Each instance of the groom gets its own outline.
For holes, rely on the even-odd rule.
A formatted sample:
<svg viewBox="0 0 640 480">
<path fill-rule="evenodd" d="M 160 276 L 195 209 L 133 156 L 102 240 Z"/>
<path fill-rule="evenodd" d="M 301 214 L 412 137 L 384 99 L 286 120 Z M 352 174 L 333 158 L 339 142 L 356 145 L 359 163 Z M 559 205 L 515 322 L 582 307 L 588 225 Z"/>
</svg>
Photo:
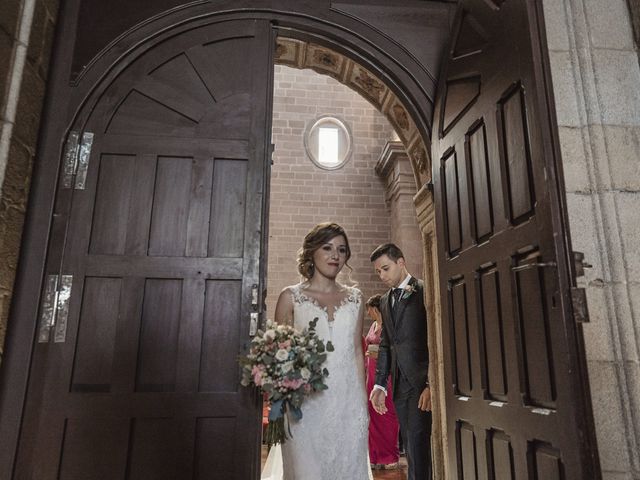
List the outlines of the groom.
<svg viewBox="0 0 640 480">
<path fill-rule="evenodd" d="M 395 244 L 389 243 L 378 246 L 372 253 L 370 258 L 380 279 L 391 289 L 381 297 L 380 305 L 383 321 L 383 326 L 378 355 L 375 386 L 371 393 L 370 399 L 375 410 L 380 414 L 386 413 L 385 402 L 387 379 L 390 372 L 392 376 L 393 399 L 399 421 L 403 444 L 407 453 L 408 469 L 408 480 L 431 480 L 431 444 L 430 440 L 432 423 L 431 410 L 431 393 L 428 381 L 428 369 L 429 363 L 427 341 L 427 325 L 423 294 L 424 285 L 422 281 L 411 276 L 407 271 L 402 251 Z"/>
</svg>

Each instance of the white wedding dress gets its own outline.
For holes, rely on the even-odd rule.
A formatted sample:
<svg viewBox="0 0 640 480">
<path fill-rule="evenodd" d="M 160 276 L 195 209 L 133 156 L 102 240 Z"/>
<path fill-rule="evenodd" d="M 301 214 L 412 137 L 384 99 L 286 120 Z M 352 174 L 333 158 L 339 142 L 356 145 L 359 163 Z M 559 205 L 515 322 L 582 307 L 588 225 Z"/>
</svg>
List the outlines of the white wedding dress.
<svg viewBox="0 0 640 480">
<path fill-rule="evenodd" d="M 294 304 L 294 327 L 302 331 L 316 316 L 319 320 L 316 327 L 317 335 L 325 341 L 331 340 L 335 350 L 329 353 L 325 365 L 329 372 L 326 382 L 329 389 L 313 394 L 306 398 L 302 406 L 303 418 L 299 421 L 291 420 L 290 427 L 292 436 L 281 448 L 275 447 L 271 449 L 262 477 L 263 480 L 367 480 L 372 478 L 368 454 L 368 416 L 364 366 L 364 360 L 356 351 L 355 346 L 361 337 L 362 332 L 357 331 L 359 310 L 362 302 L 362 294 L 358 289 L 349 287 L 347 296 L 333 312 L 333 307 L 323 308 L 312 298 L 305 294 L 301 284 L 291 287 Z"/>
</svg>

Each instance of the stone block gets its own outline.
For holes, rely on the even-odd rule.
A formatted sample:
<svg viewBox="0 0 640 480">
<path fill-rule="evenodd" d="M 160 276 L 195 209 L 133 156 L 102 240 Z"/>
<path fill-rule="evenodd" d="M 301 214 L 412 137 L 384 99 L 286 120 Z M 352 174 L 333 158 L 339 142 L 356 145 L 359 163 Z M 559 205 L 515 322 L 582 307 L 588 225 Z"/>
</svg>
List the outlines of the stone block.
<svg viewBox="0 0 640 480">
<path fill-rule="evenodd" d="M 615 194 L 615 199 L 619 218 L 622 241 L 622 255 L 625 260 L 625 269 L 627 272 L 627 281 L 640 283 L 640 192 L 621 192 Z"/>
<path fill-rule="evenodd" d="M 14 135 L 18 138 L 26 145 L 35 147 L 39 128 L 44 96 L 45 87 L 44 83 L 36 73 L 33 66 L 26 62 L 21 84 L 14 130 Z"/>
<path fill-rule="evenodd" d="M 9 79 L 9 71 L 13 58 L 13 40 L 7 33 L 0 29 L 0 112 L 4 111 L 4 107 L 6 100 L 6 90 Z"/>
<path fill-rule="evenodd" d="M 559 127 L 559 135 L 564 175 L 565 187 L 568 192 L 588 192 L 592 190 L 591 182 L 589 176 L 589 166 L 587 160 L 588 153 L 585 149 L 585 140 L 583 136 L 584 130 L 580 128 L 564 127 Z"/>
<path fill-rule="evenodd" d="M 619 472 L 603 471 L 602 474 L 602 480 L 636 480 L 630 472 L 622 472 L 624 473 Z"/>
<path fill-rule="evenodd" d="M 41 58 L 44 47 L 45 30 L 47 25 L 48 15 L 45 7 L 43 1 L 38 1 L 35 6 L 34 16 L 32 22 L 27 54 L 27 58 L 32 64 L 37 69 L 41 61 Z"/>
<path fill-rule="evenodd" d="M 13 210 L 14 208 L 25 212 L 31 175 L 32 163 L 33 159 L 28 150 L 17 142 L 13 141 L 10 146 L 8 161 L 5 171 L 4 183 L 2 189 L 2 204 L 11 206 Z"/>
<path fill-rule="evenodd" d="M 558 51 L 553 51 L 549 53 L 551 69 L 557 120 L 559 126 L 576 127 L 581 126 L 580 114 L 575 87 L 575 82 L 570 52 Z"/>
<path fill-rule="evenodd" d="M 630 426 L 626 424 L 624 410 L 622 404 L 621 391 L 616 370 L 616 365 L 611 362 L 588 362 L 589 377 L 593 411 L 601 465 L 603 471 L 629 472 L 631 466 L 626 438 L 629 433 Z"/>
<path fill-rule="evenodd" d="M 632 415 L 633 429 L 635 432 L 635 441 L 636 445 L 640 445 L 640 363 L 637 361 L 633 362 L 624 362 L 625 376 L 627 378 L 630 403 L 629 407 Z M 636 464 L 640 464 L 640 452 L 636 450 L 635 455 Z"/>
<path fill-rule="evenodd" d="M 593 264 L 595 268 L 587 270 L 586 276 L 588 281 L 600 279 L 607 283 L 612 282 L 623 283 L 628 281 L 629 256 L 633 248 L 626 251 L 622 236 L 622 221 L 620 217 L 620 208 L 618 204 L 618 193 L 610 191 L 606 191 L 591 195 L 581 195 L 590 201 L 572 202 L 574 206 L 572 215 L 585 221 L 590 221 L 594 224 L 581 229 L 581 233 L 571 235 L 574 243 L 574 250 L 581 250 L 575 247 L 576 242 L 588 252 L 587 261 Z M 597 230 L 600 236 L 596 239 L 590 231 Z M 591 211 L 577 211 L 580 206 Z M 572 233 L 574 230 L 574 223 L 571 222 Z M 591 247 L 596 247 L 598 251 L 593 251 Z M 573 197 L 572 194 L 567 194 L 567 198 Z"/>
<path fill-rule="evenodd" d="M 584 2 L 589 30 L 589 35 L 591 44 L 594 48 L 623 49 L 631 50 L 634 48 L 633 41 L 633 34 L 629 12 L 626 0 L 585 0 Z"/>
<path fill-rule="evenodd" d="M 547 43 L 550 50 L 569 50 L 570 48 L 568 33 L 567 17 L 564 2 L 556 0 L 544 0 L 543 3 L 544 16 L 546 28 Z"/>
<path fill-rule="evenodd" d="M 587 298 L 590 320 L 590 322 L 583 325 L 586 355 L 588 361 L 612 361 L 616 360 L 616 356 L 613 343 L 612 332 L 613 327 L 612 322 L 616 323 L 616 318 L 612 317 L 613 313 L 610 309 L 611 293 L 605 286 L 598 286 L 592 285 L 587 288 Z"/>
<path fill-rule="evenodd" d="M 640 353 L 638 350 L 639 342 L 637 320 L 633 317 L 637 311 L 633 308 L 636 302 L 633 295 L 640 293 L 639 289 L 627 284 L 617 282 L 606 287 L 609 297 L 611 306 L 610 311 L 610 320 L 615 336 L 614 341 L 617 361 L 636 362 L 640 361 Z"/>
<path fill-rule="evenodd" d="M 4 30 L 10 37 L 15 38 L 18 27 L 18 18 L 21 11 L 22 0 L 2 0 L 0 3 L 0 30 Z"/>
<path fill-rule="evenodd" d="M 57 20 L 58 14 L 60 7 L 60 1 L 58 0 L 38 0 L 40 1 L 44 4 L 49 15 L 51 19 L 55 21 Z"/>
<path fill-rule="evenodd" d="M 640 126 L 640 88 L 640 68 L 636 51 L 602 50 L 591 50 L 599 101 L 597 105 L 601 118 L 602 123 L 612 125 Z"/>
<path fill-rule="evenodd" d="M 603 268 L 603 261 L 607 261 L 604 255 L 605 251 L 600 243 L 600 239 L 598 233 L 597 223 L 598 219 L 595 212 L 593 202 L 596 200 L 590 195 L 575 193 L 566 193 L 570 229 L 571 233 L 572 250 L 585 253 L 585 260 L 592 265 L 592 268 L 586 270 L 585 275 L 587 281 L 603 280 L 606 282 L 610 281 Z"/>
<path fill-rule="evenodd" d="M 640 127 L 621 127 L 604 125 L 604 132 L 607 151 L 607 162 L 601 162 L 608 168 L 611 179 L 611 188 L 618 190 L 640 191 L 640 157 L 637 152 L 640 152 Z"/>
</svg>

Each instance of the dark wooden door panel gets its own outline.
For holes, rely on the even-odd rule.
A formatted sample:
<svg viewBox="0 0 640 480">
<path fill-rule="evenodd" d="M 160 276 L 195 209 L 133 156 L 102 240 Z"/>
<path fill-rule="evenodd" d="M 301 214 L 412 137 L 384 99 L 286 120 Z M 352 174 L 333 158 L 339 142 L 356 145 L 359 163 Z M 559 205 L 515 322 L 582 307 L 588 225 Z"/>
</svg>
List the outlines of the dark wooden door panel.
<svg viewBox="0 0 640 480">
<path fill-rule="evenodd" d="M 62 191 L 68 206 L 64 251 L 59 256 L 62 274 L 74 277 L 63 339 L 38 344 L 34 366 L 45 370 L 34 374 L 44 380 L 30 389 L 15 478 L 97 479 L 258 478 L 261 404 L 249 390 L 240 387 L 237 356 L 249 338 L 249 319 L 253 286 L 261 283 L 259 261 L 263 246 L 264 191 L 268 170 L 266 150 L 269 128 L 272 33 L 268 21 L 234 21 L 187 29 L 145 52 L 105 86 L 81 130 L 95 133 L 84 190 Z"/>
<path fill-rule="evenodd" d="M 551 143 L 553 138 L 548 110 L 544 67 L 540 65 L 539 10 L 536 1 L 514 0 L 499 2 L 462 0 L 449 52 L 441 73 L 434 124 L 433 173 L 439 228 L 439 263 L 444 321 L 445 369 L 448 428 L 456 440 L 449 444 L 450 470 L 457 479 L 568 478 L 599 478 L 588 403 L 585 399 L 584 359 L 578 356 L 581 333 L 574 323 L 569 298 L 571 282 L 566 265 L 567 234 L 558 220 L 562 193 L 555 190 L 560 183 L 550 179 L 559 172 Z"/>
</svg>

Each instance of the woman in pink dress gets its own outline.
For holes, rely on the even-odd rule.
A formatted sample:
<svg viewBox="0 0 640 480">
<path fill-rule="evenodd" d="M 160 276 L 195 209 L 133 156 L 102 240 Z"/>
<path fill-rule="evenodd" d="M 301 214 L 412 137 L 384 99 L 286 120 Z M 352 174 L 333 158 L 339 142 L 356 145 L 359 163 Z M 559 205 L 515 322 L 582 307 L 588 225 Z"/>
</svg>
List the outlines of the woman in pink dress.
<svg viewBox="0 0 640 480">
<path fill-rule="evenodd" d="M 386 390 L 390 393 L 386 398 L 387 413 L 383 415 L 378 414 L 373 408 L 370 402 L 368 404 L 370 421 L 369 426 L 369 455 L 372 468 L 394 468 L 398 466 L 399 453 L 397 444 L 399 424 L 397 419 L 391 391 L 391 382 L 389 377 Z M 382 324 L 382 319 L 380 311 L 380 294 L 373 296 L 367 300 L 366 305 L 368 314 L 374 321 L 364 339 L 365 347 L 367 382 L 367 393 L 369 396 L 375 383 L 375 377 L 378 349 L 381 338 Z"/>
</svg>

